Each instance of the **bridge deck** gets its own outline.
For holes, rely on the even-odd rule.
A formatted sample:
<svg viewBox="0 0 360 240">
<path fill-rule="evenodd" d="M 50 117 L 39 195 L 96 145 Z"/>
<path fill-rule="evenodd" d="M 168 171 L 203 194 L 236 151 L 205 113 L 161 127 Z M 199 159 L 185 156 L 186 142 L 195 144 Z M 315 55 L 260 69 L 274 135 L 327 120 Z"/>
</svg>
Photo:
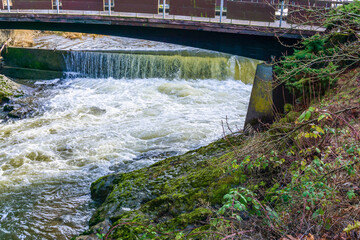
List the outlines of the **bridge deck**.
<svg viewBox="0 0 360 240">
<path fill-rule="evenodd" d="M 8 12 L 3 9 L 0 13 L 0 22 L 20 22 L 67 23 L 97 24 L 110 25 L 137 26 L 146 27 L 180 29 L 240 34 L 264 36 L 278 36 L 286 38 L 293 38 L 297 39 L 306 36 L 314 35 L 315 33 L 324 31 L 322 27 L 290 24 L 283 21 L 281 27 L 279 27 L 279 20 L 272 22 L 264 22 L 241 20 L 228 19 L 222 16 L 221 24 L 219 16 L 213 18 L 195 17 L 166 15 L 164 19 L 162 14 L 151 14 L 129 13 L 113 12 L 110 17 L 107 12 L 91 11 L 61 10 L 60 14 L 56 14 L 56 10 L 15 10 L 18 12 Z"/>
</svg>

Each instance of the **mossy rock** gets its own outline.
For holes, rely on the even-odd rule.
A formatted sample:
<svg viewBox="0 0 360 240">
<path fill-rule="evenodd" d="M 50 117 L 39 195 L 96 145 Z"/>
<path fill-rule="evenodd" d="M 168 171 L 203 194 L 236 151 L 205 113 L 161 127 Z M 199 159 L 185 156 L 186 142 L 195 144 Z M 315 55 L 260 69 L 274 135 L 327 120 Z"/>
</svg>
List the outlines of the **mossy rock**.
<svg viewBox="0 0 360 240">
<path fill-rule="evenodd" d="M 92 198 L 102 204 L 96 211 L 90 221 L 90 227 L 109 218 L 114 225 L 124 222 L 135 222 L 144 225 L 152 224 L 160 227 L 166 231 L 188 228 L 190 226 L 196 226 L 198 222 L 203 220 L 213 214 L 209 209 L 200 207 L 204 202 L 213 205 L 220 205 L 223 200 L 223 195 L 227 193 L 231 187 L 239 185 L 241 177 L 236 174 L 224 174 L 229 161 L 234 160 L 234 153 L 230 142 L 242 143 L 244 136 L 238 136 L 219 140 L 205 147 L 192 151 L 180 156 L 171 157 L 146 168 L 127 173 L 112 174 L 101 178 L 92 184 L 91 188 Z M 124 237 L 136 233 L 138 229 L 140 233 L 144 229 L 133 227 L 130 234 L 130 226 L 125 224 L 113 232 L 113 239 L 133 239 Z"/>
<path fill-rule="evenodd" d="M 0 104 L 8 103 L 9 102 L 11 98 L 15 98 L 24 95 L 23 88 L 21 85 L 14 82 L 9 79 L 3 75 L 0 75 Z"/>
<path fill-rule="evenodd" d="M 285 117 L 279 120 L 279 123 L 291 123 L 296 121 L 301 114 L 301 112 L 290 111 Z"/>
</svg>

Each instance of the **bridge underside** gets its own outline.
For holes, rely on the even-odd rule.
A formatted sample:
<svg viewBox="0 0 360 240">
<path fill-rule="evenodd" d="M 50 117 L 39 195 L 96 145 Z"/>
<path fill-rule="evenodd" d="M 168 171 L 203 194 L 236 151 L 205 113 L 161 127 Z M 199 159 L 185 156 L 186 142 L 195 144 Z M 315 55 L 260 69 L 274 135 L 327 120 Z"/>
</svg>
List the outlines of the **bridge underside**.
<svg viewBox="0 0 360 240">
<path fill-rule="evenodd" d="M 236 26 L 229 24 L 209 23 L 184 21 L 151 19 L 98 17 L 94 16 L 73 15 L 69 16 L 62 15 L 36 14 L 5 14 L 0 16 L 0 29 L 23 29 L 78 32 L 118 36 L 177 44 L 204 49 L 212 50 L 267 61 L 271 60 L 273 56 L 278 57 L 291 50 L 280 44 L 274 33 L 274 29 L 264 27 L 259 29 L 249 26 Z M 281 40 L 287 44 L 294 44 L 300 36 L 300 33 L 285 33 L 278 30 L 277 34 L 281 36 Z M 309 31 L 304 35 L 312 35 L 313 33 Z"/>
</svg>

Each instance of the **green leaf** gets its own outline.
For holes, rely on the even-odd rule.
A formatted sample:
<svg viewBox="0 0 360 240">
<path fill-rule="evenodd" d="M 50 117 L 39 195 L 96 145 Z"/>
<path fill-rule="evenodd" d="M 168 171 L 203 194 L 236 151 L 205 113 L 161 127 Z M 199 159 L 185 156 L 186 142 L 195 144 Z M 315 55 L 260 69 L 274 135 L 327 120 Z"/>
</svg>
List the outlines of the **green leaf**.
<svg viewBox="0 0 360 240">
<path fill-rule="evenodd" d="M 245 205 L 240 203 L 241 202 L 236 202 L 238 203 L 234 204 L 234 208 L 240 211 L 242 211 L 246 210 L 246 209 Z"/>
<path fill-rule="evenodd" d="M 316 131 L 320 133 L 325 134 L 325 133 L 321 127 L 317 126 L 316 127 Z"/>
<path fill-rule="evenodd" d="M 305 111 L 299 116 L 298 121 L 301 122 L 302 122 L 305 117 L 306 113 Z"/>
<path fill-rule="evenodd" d="M 327 116 L 324 114 L 323 114 L 318 117 L 318 121 L 320 121 Z"/>
<path fill-rule="evenodd" d="M 323 215 L 324 214 L 324 210 L 320 208 L 318 209 L 312 214 L 312 218 L 315 218 L 319 216 L 319 215 Z"/>
<path fill-rule="evenodd" d="M 248 201 L 246 199 L 243 195 L 240 195 L 240 199 L 245 205 Z"/>
<path fill-rule="evenodd" d="M 351 190 L 347 192 L 347 197 L 348 195 L 349 200 L 353 200 L 351 199 L 353 198 L 357 195 L 354 193 L 354 190 Z"/>
<path fill-rule="evenodd" d="M 232 195 L 228 194 L 226 194 L 226 196 L 225 194 L 223 198 L 226 200 L 228 200 L 232 199 Z"/>
<path fill-rule="evenodd" d="M 224 214 L 227 208 L 226 209 L 223 205 L 223 207 L 221 207 L 218 211 L 219 214 Z"/>
<path fill-rule="evenodd" d="M 308 110 L 305 114 L 304 120 L 307 121 L 309 120 L 311 116 L 311 112 L 309 111 Z"/>
<path fill-rule="evenodd" d="M 349 154 L 356 152 L 355 151 L 355 147 L 353 146 L 349 148 L 346 152 Z"/>
<path fill-rule="evenodd" d="M 354 221 L 354 225 L 349 224 L 343 231 L 347 233 L 349 233 L 349 232 L 358 228 L 360 228 L 360 221 L 356 221 L 355 223 Z"/>
<path fill-rule="evenodd" d="M 96 234 L 99 239 L 103 239 L 105 235 L 105 234 L 96 233 Z"/>
</svg>

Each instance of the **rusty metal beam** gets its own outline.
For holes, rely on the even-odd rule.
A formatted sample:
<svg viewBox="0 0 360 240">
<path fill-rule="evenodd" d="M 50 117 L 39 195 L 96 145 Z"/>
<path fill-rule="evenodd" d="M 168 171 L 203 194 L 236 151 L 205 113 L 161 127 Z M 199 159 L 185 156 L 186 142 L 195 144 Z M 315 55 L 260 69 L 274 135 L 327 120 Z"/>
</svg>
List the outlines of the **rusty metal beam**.
<svg viewBox="0 0 360 240">
<path fill-rule="evenodd" d="M 171 0 L 170 9 L 170 15 L 177 15 L 188 16 L 201 17 L 214 18 L 215 16 L 215 12 L 216 0 Z"/>
<path fill-rule="evenodd" d="M 267 3 L 244 2 L 236 1 L 227 1 L 228 6 L 227 11 L 227 18 L 230 19 L 247 20 L 251 21 L 255 21 L 274 22 L 275 20 L 275 8 Z"/>
<path fill-rule="evenodd" d="M 331 7 L 331 4 L 333 4 L 333 2 L 328 0 L 321 1 L 317 0 L 290 0 L 289 4 L 290 3 L 292 5 L 304 6 L 313 7 Z"/>
<path fill-rule="evenodd" d="M 104 4 L 103 0 L 62 0 L 62 9 L 67 10 L 75 10 L 94 11 L 104 11 Z"/>
<path fill-rule="evenodd" d="M 154 14 L 158 14 L 159 9 L 159 5 L 158 0 L 115 0 L 115 2 L 114 11 L 121 12 L 145 13 Z"/>
<path fill-rule="evenodd" d="M 12 9 L 52 9 L 52 1 L 50 0 L 13 0 L 12 3 Z"/>
<path fill-rule="evenodd" d="M 326 14 L 332 6 L 333 2 L 326 0 L 322 1 L 316 0 L 290 0 L 290 4 L 288 10 L 287 22 L 293 24 L 304 24 L 306 23 L 314 25 L 321 25 L 325 20 L 322 14 Z"/>
</svg>

